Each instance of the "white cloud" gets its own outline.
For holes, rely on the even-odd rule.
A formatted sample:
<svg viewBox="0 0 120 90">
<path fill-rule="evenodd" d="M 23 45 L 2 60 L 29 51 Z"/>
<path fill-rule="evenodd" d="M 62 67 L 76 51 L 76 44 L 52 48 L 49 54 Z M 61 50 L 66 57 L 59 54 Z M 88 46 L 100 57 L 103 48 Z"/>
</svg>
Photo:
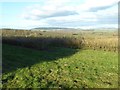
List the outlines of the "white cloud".
<svg viewBox="0 0 120 90">
<path fill-rule="evenodd" d="M 74 27 L 84 26 L 85 28 L 85 25 L 90 27 L 89 25 L 100 26 L 108 27 L 108 25 L 115 26 L 116 26 L 117 22 L 118 7 L 117 4 L 118 0 L 85 0 L 84 2 L 80 3 L 80 0 L 72 1 L 74 0 L 48 0 L 50 1 L 44 0 L 44 4 L 43 5 L 39 5 L 39 4 L 27 7 L 22 15 L 22 17 L 27 20 L 30 26 L 30 24 L 32 25 L 55 26 L 61 25 L 62 26 L 66 26 L 68 27 L 72 25 Z M 90 26 L 92 27 L 94 26 Z M 75 4 L 72 4 L 73 3 Z M 104 24 L 106 25 L 103 25 Z"/>
<path fill-rule="evenodd" d="M 86 1 L 83 5 L 79 6 L 87 9 L 93 8 L 104 7 L 113 5 L 118 3 L 119 0 L 91 0 L 93 1 L 89 0 L 86 0 Z"/>
</svg>

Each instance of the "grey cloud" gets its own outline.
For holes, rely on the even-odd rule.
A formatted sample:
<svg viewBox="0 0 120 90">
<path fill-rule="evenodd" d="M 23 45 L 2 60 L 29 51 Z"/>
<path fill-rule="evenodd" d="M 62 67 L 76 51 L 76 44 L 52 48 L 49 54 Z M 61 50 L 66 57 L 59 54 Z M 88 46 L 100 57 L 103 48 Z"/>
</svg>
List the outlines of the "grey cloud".
<svg viewBox="0 0 120 90">
<path fill-rule="evenodd" d="M 48 18 L 57 17 L 64 16 L 75 15 L 79 14 L 75 11 L 60 11 L 53 13 L 50 15 L 33 15 L 35 14 L 31 15 L 35 17 L 35 20 L 39 20 Z M 32 19 L 30 14 L 29 17 L 25 17 L 25 19 Z"/>
<path fill-rule="evenodd" d="M 115 4 L 117 3 L 111 5 L 99 7 L 91 8 L 87 11 L 93 12 L 96 12 L 100 10 L 104 10 L 112 7 L 118 4 Z"/>
<path fill-rule="evenodd" d="M 48 18 L 55 17 L 66 16 L 79 14 L 77 12 L 73 11 L 59 11 L 61 12 L 56 12 L 50 15 L 38 16 L 38 18 Z"/>
<path fill-rule="evenodd" d="M 57 12 L 47 17 L 53 17 L 66 16 L 79 14 L 77 12 L 73 11 L 60 11 L 62 12 Z"/>
</svg>

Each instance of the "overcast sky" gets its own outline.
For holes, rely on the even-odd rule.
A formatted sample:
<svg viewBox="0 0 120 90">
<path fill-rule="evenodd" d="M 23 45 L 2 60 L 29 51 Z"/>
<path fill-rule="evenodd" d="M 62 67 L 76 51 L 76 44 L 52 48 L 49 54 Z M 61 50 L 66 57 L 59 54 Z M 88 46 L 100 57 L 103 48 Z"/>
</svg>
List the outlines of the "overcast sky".
<svg viewBox="0 0 120 90">
<path fill-rule="evenodd" d="M 24 1 L 26 0 L 21 0 L 17 2 L 17 0 L 12 0 L 8 2 L 6 0 L 0 2 L 0 28 L 25 28 L 30 29 L 28 28 L 43 27 L 66 27 L 85 28 L 117 28 L 118 26 L 118 1 L 120 0 L 32 0 L 34 1 L 30 0 Z"/>
</svg>

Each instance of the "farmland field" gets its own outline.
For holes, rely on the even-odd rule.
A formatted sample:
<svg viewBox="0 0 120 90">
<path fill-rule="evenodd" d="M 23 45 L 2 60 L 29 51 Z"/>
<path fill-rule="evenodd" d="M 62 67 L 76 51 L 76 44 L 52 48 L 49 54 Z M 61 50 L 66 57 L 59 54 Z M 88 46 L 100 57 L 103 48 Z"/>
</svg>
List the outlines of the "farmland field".
<svg viewBox="0 0 120 90">
<path fill-rule="evenodd" d="M 14 46 L 8 45 L 3 45 L 3 87 L 8 87 L 6 88 L 15 87 L 24 87 L 22 88 L 29 87 L 38 87 L 43 88 L 47 87 L 52 88 L 52 87 L 73 88 L 77 87 L 80 88 L 88 88 L 86 87 L 93 88 L 105 88 L 103 87 L 110 88 L 116 88 L 118 83 L 118 69 L 117 65 L 118 61 L 117 62 L 118 56 L 116 53 L 112 52 L 99 51 L 89 50 L 78 50 L 63 48 L 56 48 L 50 51 L 40 51 L 29 49 Z"/>
<path fill-rule="evenodd" d="M 2 65 L 3 73 L 2 78 L 3 88 L 117 88 L 118 86 L 118 50 L 117 33 L 112 31 L 113 32 L 95 32 L 91 31 L 85 32 L 84 31 L 80 32 L 74 32 L 54 31 L 49 32 L 49 31 L 24 31 L 3 30 L 2 35 L 3 36 L 2 55 Z"/>
<path fill-rule="evenodd" d="M 0 56 L 1 60 L 0 65 L 0 89 L 5 90 L 15 89 L 19 90 L 24 89 L 28 89 L 35 90 L 33 89 L 48 90 L 73 90 L 97 89 L 95 90 L 104 89 L 111 89 L 119 90 L 120 86 L 119 57 L 120 47 L 119 43 L 120 35 L 119 37 L 120 21 L 120 2 L 117 0 L 71 0 L 33 0 L 14 2 L 11 0 L 8 2 L 1 0 L 0 7 L 0 22 L 0 42 L 1 52 Z"/>
</svg>

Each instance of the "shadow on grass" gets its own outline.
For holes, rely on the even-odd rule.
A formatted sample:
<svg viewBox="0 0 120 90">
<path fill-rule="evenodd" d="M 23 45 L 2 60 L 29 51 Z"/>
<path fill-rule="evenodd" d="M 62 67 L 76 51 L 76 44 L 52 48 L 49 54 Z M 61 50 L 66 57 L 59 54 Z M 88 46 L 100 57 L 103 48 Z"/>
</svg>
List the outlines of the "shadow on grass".
<svg viewBox="0 0 120 90">
<path fill-rule="evenodd" d="M 50 61 L 56 60 L 60 58 L 68 57 L 76 53 L 79 50 L 75 49 L 63 48 L 58 47 L 50 48 L 46 50 L 38 50 L 26 48 L 21 47 L 12 45 L 3 44 L 2 47 L 2 69 L 3 71 L 1 72 L 6 73 L 13 71 L 14 71 L 20 68 L 29 67 L 35 64 L 40 63 L 45 61 L 49 62 Z"/>
</svg>

